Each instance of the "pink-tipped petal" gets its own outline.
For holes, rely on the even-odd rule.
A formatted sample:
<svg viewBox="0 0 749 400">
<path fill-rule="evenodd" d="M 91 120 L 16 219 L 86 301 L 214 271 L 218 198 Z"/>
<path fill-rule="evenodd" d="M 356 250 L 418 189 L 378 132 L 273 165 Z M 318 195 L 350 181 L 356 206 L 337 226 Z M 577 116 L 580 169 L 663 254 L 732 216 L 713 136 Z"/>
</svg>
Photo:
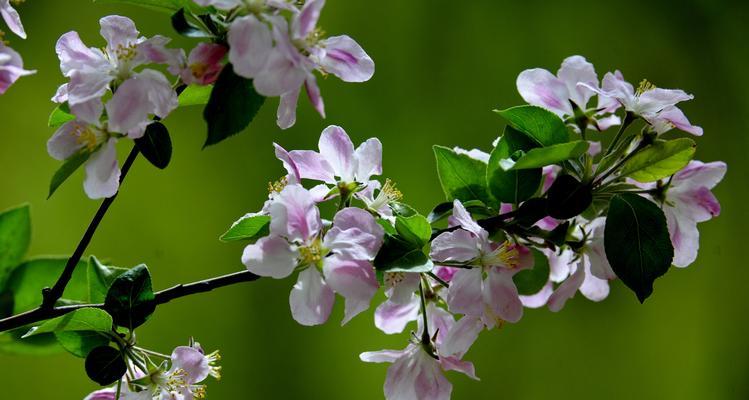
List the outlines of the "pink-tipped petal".
<svg viewBox="0 0 749 400">
<path fill-rule="evenodd" d="M 332 168 L 336 176 L 340 177 L 345 182 L 353 182 L 355 169 L 354 150 L 353 144 L 344 129 L 338 126 L 332 125 L 324 129 L 319 140 L 319 144 L 320 153 Z"/>
<path fill-rule="evenodd" d="M 318 63 L 323 70 L 336 76 L 346 82 L 365 82 L 372 78 L 375 67 L 374 62 L 371 58 L 358 43 L 348 36 L 343 35 L 328 38 L 323 41 L 324 50 L 324 54 Z"/>
<path fill-rule="evenodd" d="M 537 68 L 523 71 L 518 77 L 516 83 L 517 89 L 522 98 L 530 104 L 545 108 L 555 113 L 561 117 L 565 115 L 572 115 L 572 109 L 569 103 L 570 95 L 566 84 L 547 70 Z"/>
</svg>

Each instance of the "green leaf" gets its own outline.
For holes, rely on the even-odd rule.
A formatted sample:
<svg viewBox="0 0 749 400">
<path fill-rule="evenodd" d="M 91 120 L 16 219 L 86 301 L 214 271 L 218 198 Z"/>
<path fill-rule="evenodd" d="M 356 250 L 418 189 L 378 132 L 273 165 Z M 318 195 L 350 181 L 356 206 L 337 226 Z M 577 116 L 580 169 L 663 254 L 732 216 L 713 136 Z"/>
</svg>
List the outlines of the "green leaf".
<svg viewBox="0 0 749 400">
<path fill-rule="evenodd" d="M 665 274 L 672 263 L 674 252 L 670 238 L 664 213 L 656 204 L 638 195 L 626 193 L 613 196 L 610 204 L 604 232 L 604 242 L 607 259 L 617 276 L 627 286 L 635 292 L 640 302 L 644 302 L 652 293 L 654 280 Z"/>
<path fill-rule="evenodd" d="M 677 172 L 686 166 L 693 157 L 696 149 L 696 145 L 694 141 L 688 138 L 682 138 L 674 140 L 656 143 L 648 147 L 637 153 L 624 163 L 620 172 L 620 176 L 628 176 L 640 182 L 653 182 L 670 176 Z"/>
<path fill-rule="evenodd" d="M 405 203 L 399 202 L 393 202 L 388 204 L 395 214 L 401 216 L 405 217 L 409 217 L 419 214 L 414 208 L 409 205 Z"/>
<path fill-rule="evenodd" d="M 110 339 L 105 333 L 94 331 L 68 331 L 64 332 L 58 332 L 54 335 L 60 345 L 67 351 L 77 357 L 84 358 L 95 348 L 102 346 L 106 346 L 110 341 Z"/>
<path fill-rule="evenodd" d="M 583 154 L 588 150 L 589 144 L 587 141 L 575 141 L 539 148 L 535 148 L 528 151 L 514 163 L 511 169 L 516 170 L 537 168 L 559 163 L 563 161 L 578 157 Z"/>
<path fill-rule="evenodd" d="M 418 214 L 409 217 L 397 216 L 395 226 L 396 231 L 401 238 L 410 243 L 416 248 L 420 249 L 428 243 L 432 234 L 431 226 L 428 221 L 424 216 Z"/>
<path fill-rule="evenodd" d="M 154 293 L 153 293 L 150 273 L 145 265 L 138 265 L 115 278 L 107 294 L 104 304 L 104 309 L 111 314 L 116 325 L 127 328 L 131 330 L 143 324 L 154 311 L 156 306 Z"/>
<path fill-rule="evenodd" d="M 172 144 L 168 129 L 160 122 L 152 122 L 147 127 L 143 136 L 134 140 L 138 149 L 151 164 L 160 169 L 165 169 L 169 164 L 172 154 Z"/>
<path fill-rule="evenodd" d="M 241 240 L 257 241 L 260 238 L 268 235 L 269 233 L 270 216 L 264 215 L 248 215 L 235 222 L 229 230 L 220 237 L 220 240 L 224 242 L 229 242 Z"/>
<path fill-rule="evenodd" d="M 499 114 L 506 119 L 513 128 L 525 134 L 541 146 L 549 146 L 569 142 L 569 136 L 568 131 L 564 123 L 558 116 L 551 112 L 542 108 L 535 106 L 525 105 L 510 108 L 505 110 L 494 110 Z"/>
<path fill-rule="evenodd" d="M 446 218 L 453 213 L 453 202 L 443 202 L 434 207 L 433 209 L 427 217 L 428 222 L 433 224 Z M 494 213 L 489 210 L 483 202 L 477 200 L 473 201 L 464 202 L 463 205 L 467 210 L 473 214 L 488 216 L 494 215 Z"/>
<path fill-rule="evenodd" d="M 26 339 L 21 338 L 28 330 L 28 328 L 20 328 L 11 331 L 0 333 L 0 353 L 9 354 L 31 356 L 45 356 L 59 353 L 63 350 L 57 342 L 54 334 L 44 334 Z"/>
<path fill-rule="evenodd" d="M 76 119 L 75 115 L 72 114 L 67 103 L 63 103 L 56 107 L 51 113 L 48 120 L 48 126 L 53 128 L 57 128 L 69 121 Z"/>
<path fill-rule="evenodd" d="M 18 266 L 28 250 L 31 238 L 31 230 L 30 205 L 26 204 L 15 208 L 10 209 L 0 213 L 0 292 L 4 286 L 14 267 Z"/>
<path fill-rule="evenodd" d="M 180 107 L 208 104 L 213 88 L 213 85 L 189 85 L 180 93 L 178 98 Z"/>
<path fill-rule="evenodd" d="M 65 160 L 58 170 L 54 174 L 50 183 L 48 198 L 49 199 L 59 187 L 65 181 L 80 167 L 89 159 L 91 153 L 87 151 L 81 151 Z"/>
<path fill-rule="evenodd" d="M 487 190 L 486 183 L 486 164 L 467 155 L 457 153 L 451 149 L 441 146 L 434 146 L 434 150 L 439 178 L 444 192 L 449 201 L 457 199 L 463 202 L 474 200 L 479 200 L 487 204 L 491 204 L 492 202 Z"/>
<path fill-rule="evenodd" d="M 209 33 L 204 31 L 198 27 L 188 21 L 186 17 L 184 8 L 181 8 L 171 16 L 171 20 L 172 26 L 178 34 L 188 37 L 197 38 L 203 38 L 213 36 Z"/>
<path fill-rule="evenodd" d="M 95 308 L 83 308 L 74 311 L 62 316 L 49 320 L 38 326 L 34 327 L 25 334 L 22 338 L 26 338 L 44 333 L 78 331 L 87 331 L 108 332 L 112 330 L 113 323 L 112 318 L 106 311 Z"/>
<path fill-rule="evenodd" d="M 152 10 L 172 14 L 182 8 L 186 8 L 195 13 L 205 12 L 209 10 L 207 7 L 201 7 L 193 3 L 193 0 L 94 0 L 94 2 L 116 4 L 124 4 L 143 7 Z"/>
<path fill-rule="evenodd" d="M 572 218 L 582 213 L 589 207 L 593 200 L 592 189 L 591 185 L 582 183 L 574 177 L 570 175 L 562 175 L 557 177 L 552 185 L 547 192 L 547 211 L 549 216 L 559 219 L 567 219 Z"/>
<path fill-rule="evenodd" d="M 85 369 L 89 378 L 100 385 L 105 386 L 110 385 L 121 379 L 127 370 L 126 362 L 122 354 L 119 350 L 109 346 L 99 346 L 90 351 L 85 361 Z"/>
<path fill-rule="evenodd" d="M 513 222 L 523 227 L 530 228 L 538 221 L 548 216 L 548 200 L 545 198 L 531 198 L 520 205 L 516 210 L 516 215 L 513 220 Z"/>
<path fill-rule="evenodd" d="M 388 272 L 428 272 L 432 270 L 434 266 L 432 262 L 422 249 L 415 247 L 413 243 L 408 242 L 396 236 L 386 235 L 383 245 L 380 250 L 374 261 L 375 268 L 379 271 Z"/>
<path fill-rule="evenodd" d="M 92 303 L 103 303 L 107 293 L 112 284 L 117 277 L 129 269 L 111 266 L 103 265 L 95 256 L 90 256 L 87 267 L 88 297 L 87 302 Z"/>
<path fill-rule="evenodd" d="M 528 199 L 534 195 L 541 184 L 542 174 L 541 168 L 508 171 L 501 167 L 501 162 L 509 158 L 518 151 L 529 151 L 539 146 L 525 135 L 511 127 L 507 127 L 503 135 L 492 152 L 486 171 L 486 180 L 491 194 L 501 202 L 516 204 Z"/>
<path fill-rule="evenodd" d="M 548 259 L 543 253 L 535 249 L 531 249 L 534 259 L 534 264 L 533 268 L 520 271 L 513 276 L 513 280 L 517 288 L 520 295 L 532 295 L 538 293 L 546 284 L 549 280 L 550 271 L 550 267 Z"/>
<path fill-rule="evenodd" d="M 203 114 L 208 126 L 208 136 L 204 147 L 218 143 L 244 130 L 252 121 L 266 99 L 255 91 L 251 80 L 236 75 L 231 64 L 227 64 L 222 71 L 216 82 L 208 103 Z"/>
<path fill-rule="evenodd" d="M 63 270 L 68 257 L 40 257 L 26 261 L 14 269 L 8 280 L 5 290 L 13 295 L 13 313 L 17 314 L 37 307 L 42 301 L 41 288 L 53 286 Z M 73 273 L 72 277 L 63 294 L 64 299 L 86 301 L 88 296 L 85 262 L 79 262 Z"/>
<path fill-rule="evenodd" d="M 632 135 L 626 137 L 622 139 L 616 147 L 610 154 L 603 157 L 597 165 L 595 171 L 594 176 L 597 176 L 603 173 L 614 165 L 616 161 L 622 158 L 626 152 L 630 147 L 630 145 L 634 139 L 635 139 L 636 135 Z"/>
</svg>

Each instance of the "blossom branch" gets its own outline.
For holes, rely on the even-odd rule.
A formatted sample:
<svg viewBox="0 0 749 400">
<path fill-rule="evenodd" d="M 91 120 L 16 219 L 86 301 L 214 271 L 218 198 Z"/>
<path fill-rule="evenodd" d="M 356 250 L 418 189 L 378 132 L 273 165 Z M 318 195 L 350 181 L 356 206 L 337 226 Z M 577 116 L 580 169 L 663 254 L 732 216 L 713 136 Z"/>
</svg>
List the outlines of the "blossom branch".
<svg viewBox="0 0 749 400">
<path fill-rule="evenodd" d="M 73 273 L 94 235 L 98 227 L 111 205 L 117 197 L 117 192 L 114 196 L 104 199 L 72 255 L 68 260 L 64 269 L 60 276 L 52 288 L 43 288 L 43 302 L 40 309 L 52 309 L 56 301 L 61 298 L 65 289 L 71 278 Z M 119 180 L 121 186 L 129 170 L 137 157 L 139 153 L 138 147 L 134 145 L 122 168 Z"/>
</svg>

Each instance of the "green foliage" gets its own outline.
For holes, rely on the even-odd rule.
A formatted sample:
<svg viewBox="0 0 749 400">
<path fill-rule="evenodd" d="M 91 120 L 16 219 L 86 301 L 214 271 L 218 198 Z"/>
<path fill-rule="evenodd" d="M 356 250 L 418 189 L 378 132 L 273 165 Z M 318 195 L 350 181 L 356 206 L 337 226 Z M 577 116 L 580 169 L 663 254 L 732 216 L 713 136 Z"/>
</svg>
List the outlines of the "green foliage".
<svg viewBox="0 0 749 400">
<path fill-rule="evenodd" d="M 541 168 L 518 170 L 505 170 L 502 166 L 502 161 L 509 159 L 518 152 L 527 152 L 539 146 L 527 136 L 512 127 L 507 127 L 503 135 L 492 152 L 486 171 L 486 179 L 491 194 L 501 202 L 517 204 L 533 196 L 541 185 L 542 172 Z"/>
<path fill-rule="evenodd" d="M 513 280 L 517 288 L 520 295 L 532 295 L 538 293 L 544 286 L 549 281 L 550 269 L 548 258 L 541 252 L 535 249 L 531 249 L 534 259 L 534 264 L 532 268 L 523 270 L 513 276 Z"/>
<path fill-rule="evenodd" d="M 443 220 L 453 213 L 453 202 L 443 202 L 434 207 L 426 219 L 431 223 L 434 223 Z M 486 207 L 483 202 L 476 200 L 462 202 L 463 206 L 470 212 L 475 215 L 489 216 L 494 214 Z"/>
<path fill-rule="evenodd" d="M 63 163 L 53 176 L 50 183 L 48 198 L 49 199 L 59 187 L 63 183 L 80 167 L 90 158 L 91 153 L 87 151 L 80 151 L 63 162 Z"/>
<path fill-rule="evenodd" d="M 31 231 L 30 208 L 27 204 L 0 213 L 0 288 L 3 288 L 5 283 L 13 269 L 19 264 L 27 252 L 31 238 Z"/>
<path fill-rule="evenodd" d="M 32 328 L 21 338 L 26 338 L 45 333 L 69 332 L 80 331 L 108 332 L 112 330 L 113 322 L 112 317 L 105 311 L 95 308 L 82 308 L 62 316 L 48 320 L 40 325 Z"/>
<path fill-rule="evenodd" d="M 640 302 L 644 302 L 652 293 L 654 280 L 665 274 L 670 266 L 673 258 L 674 252 L 670 239 L 665 217 L 661 209 L 654 203 L 638 195 L 626 193 L 613 196 L 609 208 L 604 235 L 604 242 L 607 259 L 617 276 L 626 285 L 635 292 Z"/>
<path fill-rule="evenodd" d="M 153 122 L 147 126 L 143 136 L 134 140 L 138 149 L 151 164 L 160 169 L 165 169 L 168 165 L 171 159 L 172 153 L 172 144 L 168 129 L 160 122 Z"/>
<path fill-rule="evenodd" d="M 387 229 L 383 245 L 375 259 L 374 264 L 377 270 L 383 272 L 430 272 L 434 266 L 432 262 L 423 250 L 431 236 L 431 227 L 426 218 L 421 215 L 417 214 L 409 217 L 397 216 L 394 231 Z"/>
<path fill-rule="evenodd" d="M 132 330 L 145 323 L 148 318 L 155 310 L 155 297 L 152 288 L 151 277 L 147 267 L 144 265 L 138 265 L 115 278 L 106 296 L 104 304 L 104 308 L 112 317 L 116 325 Z"/>
<path fill-rule="evenodd" d="M 209 10 L 208 8 L 199 6 L 191 0 L 94 0 L 94 2 L 107 3 L 114 3 L 125 4 L 143 7 L 152 10 L 172 14 L 183 8 L 185 8 L 194 12 L 205 12 Z"/>
<path fill-rule="evenodd" d="M 178 95 L 179 106 L 181 107 L 197 105 L 203 105 L 208 104 L 213 89 L 213 85 L 189 85 Z"/>
<path fill-rule="evenodd" d="M 510 169 L 516 170 L 523 169 L 531 169 L 559 163 L 566 160 L 573 159 L 582 155 L 588 150 L 589 144 L 587 141 L 573 141 L 571 142 L 553 145 L 547 147 L 533 148 L 527 152 L 517 160 L 514 163 Z"/>
<path fill-rule="evenodd" d="M 121 351 L 109 346 L 99 346 L 90 351 L 85 361 L 85 369 L 87 374 L 90 379 L 102 386 L 110 385 L 121 379 L 126 372 L 127 368 L 126 362 Z"/>
<path fill-rule="evenodd" d="M 247 240 L 253 242 L 269 234 L 270 216 L 264 215 L 253 215 L 249 216 L 246 216 L 235 222 L 229 230 L 220 237 L 220 240 L 224 242 L 229 242 L 243 240 Z"/>
<path fill-rule="evenodd" d="M 549 146 L 569 142 L 569 133 L 564 123 L 557 115 L 545 109 L 536 106 L 524 105 L 502 110 L 494 110 L 499 114 L 506 119 L 513 128 L 525 134 L 540 146 Z"/>
<path fill-rule="evenodd" d="M 418 248 L 425 246 L 429 241 L 432 232 L 431 227 L 427 219 L 424 216 L 416 214 L 409 217 L 398 216 L 396 219 L 395 228 L 398 235 L 406 241 Z"/>
<path fill-rule="evenodd" d="M 100 262 L 95 256 L 90 256 L 87 267 L 87 283 L 88 295 L 87 302 L 96 304 L 104 302 L 107 292 L 116 278 L 128 269 L 111 266 L 107 266 Z"/>
<path fill-rule="evenodd" d="M 236 75 L 231 64 L 227 64 L 222 71 L 217 80 L 203 114 L 208 126 L 208 136 L 204 147 L 218 143 L 244 130 L 252 121 L 266 99 L 255 91 L 251 80 Z"/>
<path fill-rule="evenodd" d="M 64 332 L 56 332 L 54 335 L 60 345 L 67 351 L 73 355 L 80 358 L 85 358 L 93 349 L 101 346 L 105 346 L 110 342 L 110 338 L 107 334 L 97 331 L 66 331 Z"/>
<path fill-rule="evenodd" d="M 559 219 L 567 219 L 572 218 L 580 214 L 588 208 L 593 200 L 591 184 L 582 183 L 574 177 L 570 175 L 562 175 L 557 177 L 552 185 L 547 192 L 547 211 L 550 216 Z"/>
<path fill-rule="evenodd" d="M 171 20 L 172 26 L 178 34 L 188 37 L 199 38 L 211 37 L 212 35 L 209 33 L 204 31 L 197 26 L 188 21 L 186 17 L 184 8 L 181 8 L 171 16 Z"/>
<path fill-rule="evenodd" d="M 459 154 L 449 148 L 435 145 L 434 150 L 439 178 L 447 200 L 451 201 L 457 199 L 464 203 L 473 200 L 478 200 L 491 205 L 492 201 L 487 189 L 486 182 L 486 164 L 478 160 L 476 160 L 464 154 Z"/>
<path fill-rule="evenodd" d="M 57 128 L 69 121 L 76 119 L 76 118 L 71 112 L 67 103 L 63 103 L 56 107 L 51 113 L 48 120 L 48 126 L 53 128 Z"/>
<path fill-rule="evenodd" d="M 658 142 L 648 147 L 637 153 L 624 163 L 620 172 L 621 177 L 627 176 L 640 182 L 653 182 L 667 177 L 677 172 L 686 166 L 693 157 L 696 149 L 696 145 L 694 141 L 688 138 L 674 139 L 676 140 Z"/>
</svg>

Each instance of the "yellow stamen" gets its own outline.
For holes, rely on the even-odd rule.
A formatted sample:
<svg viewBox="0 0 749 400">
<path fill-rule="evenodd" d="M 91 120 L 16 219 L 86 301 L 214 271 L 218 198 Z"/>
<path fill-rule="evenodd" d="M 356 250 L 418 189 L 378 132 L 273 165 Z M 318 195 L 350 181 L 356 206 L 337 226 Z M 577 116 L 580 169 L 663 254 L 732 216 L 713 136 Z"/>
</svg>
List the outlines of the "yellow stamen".
<svg viewBox="0 0 749 400">
<path fill-rule="evenodd" d="M 288 182 L 288 178 L 286 177 L 282 177 L 282 178 L 275 182 L 269 182 L 268 185 L 268 190 L 270 194 L 277 193 L 279 193 L 287 186 Z"/>
<path fill-rule="evenodd" d="M 637 96 L 641 95 L 646 92 L 651 90 L 656 89 L 656 86 L 654 85 L 646 79 L 643 79 L 640 83 L 637 89 L 636 94 Z"/>
<path fill-rule="evenodd" d="M 97 147 L 98 143 L 96 132 L 89 126 L 81 126 L 76 127 L 71 133 L 72 135 L 76 137 L 76 142 L 85 146 L 88 151 L 91 152 Z"/>
<path fill-rule="evenodd" d="M 518 267 L 519 263 L 519 253 L 516 247 L 506 240 L 505 242 L 492 252 L 483 256 L 481 260 L 483 266 L 491 267 L 492 266 L 498 266 L 512 269 Z"/>
<path fill-rule="evenodd" d="M 406 278 L 406 274 L 402 272 L 389 272 L 391 273 L 386 273 L 383 279 L 386 287 L 393 287 L 398 284 L 402 282 Z"/>
<path fill-rule="evenodd" d="M 306 246 L 302 246 L 298 249 L 300 256 L 301 265 L 318 265 L 322 261 L 323 255 L 323 251 L 320 240 L 314 240 L 311 244 Z"/>
</svg>

